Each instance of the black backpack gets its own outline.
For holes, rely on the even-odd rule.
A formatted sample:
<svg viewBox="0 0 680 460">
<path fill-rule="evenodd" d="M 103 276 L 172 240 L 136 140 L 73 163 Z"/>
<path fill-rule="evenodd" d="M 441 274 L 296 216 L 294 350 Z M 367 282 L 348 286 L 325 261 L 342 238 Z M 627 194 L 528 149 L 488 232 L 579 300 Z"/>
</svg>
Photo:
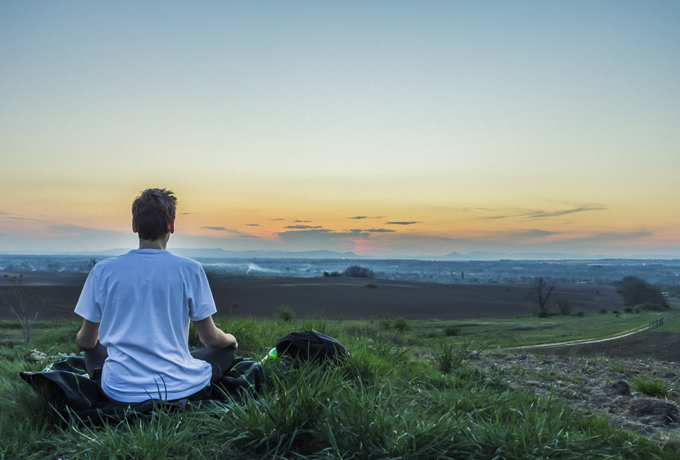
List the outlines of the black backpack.
<svg viewBox="0 0 680 460">
<path fill-rule="evenodd" d="M 285 356 L 302 361 L 312 360 L 317 362 L 336 361 L 346 357 L 346 352 L 345 348 L 341 343 L 335 339 L 322 333 L 312 330 L 300 332 L 291 332 L 276 343 L 276 350 L 279 357 Z"/>
</svg>

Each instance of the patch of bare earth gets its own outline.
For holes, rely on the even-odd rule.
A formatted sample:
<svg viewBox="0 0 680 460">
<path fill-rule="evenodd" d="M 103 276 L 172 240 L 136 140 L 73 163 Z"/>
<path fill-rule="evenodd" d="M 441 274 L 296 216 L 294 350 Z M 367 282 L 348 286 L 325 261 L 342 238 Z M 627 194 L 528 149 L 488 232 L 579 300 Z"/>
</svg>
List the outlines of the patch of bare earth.
<svg viewBox="0 0 680 460">
<path fill-rule="evenodd" d="M 529 313 L 535 308 L 527 298 L 528 285 L 517 284 L 507 285 L 457 285 L 345 277 L 291 278 L 276 277 L 263 279 L 247 277 L 232 279 L 216 276 L 208 276 L 219 316 L 274 318 L 280 305 L 288 305 L 300 319 L 318 315 L 332 320 L 342 318 L 349 320 L 376 319 L 384 315 L 403 317 L 408 320 L 431 319 L 447 320 L 512 317 Z M 80 320 L 73 312 L 87 274 L 23 272 L 27 295 L 47 296 L 49 302 L 39 319 Z M 559 285 L 553 296 L 568 297 L 576 311 L 594 313 L 603 307 L 611 310 L 623 308 L 621 299 L 612 286 Z M 13 319 L 13 315 L 0 307 L 0 320 Z M 9 286 L 0 282 L 0 294 L 11 295 Z"/>
<path fill-rule="evenodd" d="M 512 386 L 531 391 L 535 394 L 565 401 L 587 415 L 604 415 L 621 427 L 642 434 L 655 441 L 680 447 L 680 415 L 678 408 L 680 397 L 676 384 L 680 371 L 680 366 L 677 362 L 663 361 L 652 358 L 623 358 L 603 355 L 577 356 L 565 353 L 558 355 L 542 351 L 534 353 L 524 350 L 508 352 L 489 352 L 476 355 L 472 363 L 482 369 L 494 373 L 499 373 L 506 382 Z M 635 391 L 634 380 L 639 377 L 663 382 L 670 390 L 666 397 L 651 397 Z"/>
</svg>

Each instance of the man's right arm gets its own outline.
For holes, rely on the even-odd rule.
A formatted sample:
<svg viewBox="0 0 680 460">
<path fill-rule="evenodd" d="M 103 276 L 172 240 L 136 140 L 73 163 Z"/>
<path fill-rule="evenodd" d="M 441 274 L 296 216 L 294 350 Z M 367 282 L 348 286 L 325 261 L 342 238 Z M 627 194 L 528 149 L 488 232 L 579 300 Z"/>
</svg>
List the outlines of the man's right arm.
<svg viewBox="0 0 680 460">
<path fill-rule="evenodd" d="M 194 326 L 203 345 L 209 348 L 225 348 L 230 347 L 237 348 L 238 346 L 236 339 L 232 334 L 225 333 L 216 326 L 211 316 L 199 321 L 194 321 Z"/>
</svg>

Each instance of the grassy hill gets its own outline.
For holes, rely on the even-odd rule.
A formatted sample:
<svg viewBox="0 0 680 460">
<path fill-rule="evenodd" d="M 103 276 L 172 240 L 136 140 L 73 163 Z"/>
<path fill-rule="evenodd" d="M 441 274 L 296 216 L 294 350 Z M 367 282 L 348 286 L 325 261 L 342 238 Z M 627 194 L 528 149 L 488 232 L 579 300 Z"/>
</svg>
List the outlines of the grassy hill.
<svg viewBox="0 0 680 460">
<path fill-rule="evenodd" d="M 146 459 L 193 458 L 197 459 L 346 458 L 376 459 L 517 458 L 679 458 L 672 441 L 664 442 L 616 427 L 605 415 L 587 414 L 550 395 L 538 395 L 508 383 L 504 372 L 492 368 L 481 369 L 470 352 L 469 334 L 446 336 L 446 324 L 425 325 L 414 322 L 383 319 L 376 321 L 329 321 L 318 319 L 288 322 L 246 319 L 222 320 L 221 326 L 239 337 L 241 355 L 260 359 L 280 337 L 293 330 L 317 329 L 341 340 L 352 355 L 340 366 L 329 368 L 311 367 L 300 369 L 279 366 L 275 360 L 265 363 L 267 382 L 261 401 L 210 412 L 159 412 L 98 428 L 61 424 L 44 400 L 17 376 L 20 370 L 39 370 L 57 354 L 77 353 L 72 340 L 78 324 L 66 322 L 42 323 L 33 344 L 0 347 L 0 458 L 31 458 L 93 459 L 97 458 Z M 573 318 L 546 319 L 555 323 L 544 332 L 547 337 Z M 533 321 L 529 317 L 515 320 L 519 322 Z"/>
</svg>

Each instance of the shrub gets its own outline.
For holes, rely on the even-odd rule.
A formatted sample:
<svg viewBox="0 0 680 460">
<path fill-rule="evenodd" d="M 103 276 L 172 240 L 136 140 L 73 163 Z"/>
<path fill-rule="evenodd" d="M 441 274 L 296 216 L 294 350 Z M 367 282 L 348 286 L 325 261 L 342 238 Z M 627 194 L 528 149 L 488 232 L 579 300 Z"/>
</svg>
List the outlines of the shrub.
<svg viewBox="0 0 680 460">
<path fill-rule="evenodd" d="M 28 344 L 31 339 L 31 333 L 35 323 L 41 311 L 46 307 L 48 296 L 34 296 L 27 293 L 24 289 L 22 283 L 23 279 L 23 275 L 9 277 L 6 273 L 4 277 L 10 287 L 11 294 L 9 299 L 0 291 L 0 296 L 7 310 L 13 314 L 19 321 L 23 332 L 24 343 Z"/>
<path fill-rule="evenodd" d="M 633 313 L 634 310 L 633 307 L 628 306 L 624 308 L 624 312 L 627 313 Z"/>
<path fill-rule="evenodd" d="M 373 283 L 368 283 L 370 284 L 367 284 L 363 287 L 368 288 L 375 289 L 379 288 L 379 286 Z"/>
<path fill-rule="evenodd" d="M 456 336 L 460 335 L 461 330 L 460 327 L 453 325 L 447 325 L 446 327 L 445 325 L 443 332 L 446 337 Z"/>
<path fill-rule="evenodd" d="M 615 315 L 619 315 L 619 311 L 617 310 L 612 310 L 612 313 Z"/>
<path fill-rule="evenodd" d="M 410 327 L 410 326 L 406 320 L 402 317 L 399 317 L 395 319 L 394 323 L 394 327 L 398 332 L 403 333 L 411 328 Z"/>
<path fill-rule="evenodd" d="M 582 311 L 580 311 L 576 313 L 576 316 L 580 317 L 584 317 L 585 315 L 586 314 Z"/>
<path fill-rule="evenodd" d="M 665 308 L 669 306 L 667 301 L 658 287 L 651 284 L 642 279 L 632 276 L 626 276 L 620 282 L 615 283 L 617 292 L 623 297 L 625 307 L 648 303 L 660 305 Z"/>
<path fill-rule="evenodd" d="M 380 316 L 381 318 L 379 322 L 379 329 L 384 330 L 388 330 L 391 328 L 391 324 L 392 324 L 390 320 L 389 315 L 385 315 L 381 314 Z"/>
<path fill-rule="evenodd" d="M 340 272 L 336 271 L 330 272 L 324 271 L 323 274 L 324 277 L 341 277 L 342 275 Z"/>
<path fill-rule="evenodd" d="M 343 272 L 343 276 L 349 277 L 368 278 L 373 278 L 374 274 L 372 270 L 367 268 L 356 265 L 354 265 L 346 268 Z"/>
<path fill-rule="evenodd" d="M 282 305 L 278 307 L 276 314 L 276 318 L 284 322 L 292 322 L 295 318 L 295 314 L 293 310 L 287 305 Z"/>
<path fill-rule="evenodd" d="M 549 317 L 549 314 L 548 310 L 542 309 L 544 310 L 540 310 L 537 315 L 538 318 L 545 318 Z"/>
<path fill-rule="evenodd" d="M 557 304 L 557 308 L 560 314 L 563 315 L 570 315 L 572 310 L 572 306 L 569 301 L 568 299 L 563 297 L 558 300 Z"/>
<path fill-rule="evenodd" d="M 604 308 L 603 308 L 598 312 L 601 314 L 606 314 L 607 312 L 608 311 Z"/>
<path fill-rule="evenodd" d="M 642 308 L 643 310 L 650 311 L 663 311 L 669 307 L 667 305 L 665 306 L 661 304 L 650 302 L 646 302 L 638 307 Z"/>
</svg>

